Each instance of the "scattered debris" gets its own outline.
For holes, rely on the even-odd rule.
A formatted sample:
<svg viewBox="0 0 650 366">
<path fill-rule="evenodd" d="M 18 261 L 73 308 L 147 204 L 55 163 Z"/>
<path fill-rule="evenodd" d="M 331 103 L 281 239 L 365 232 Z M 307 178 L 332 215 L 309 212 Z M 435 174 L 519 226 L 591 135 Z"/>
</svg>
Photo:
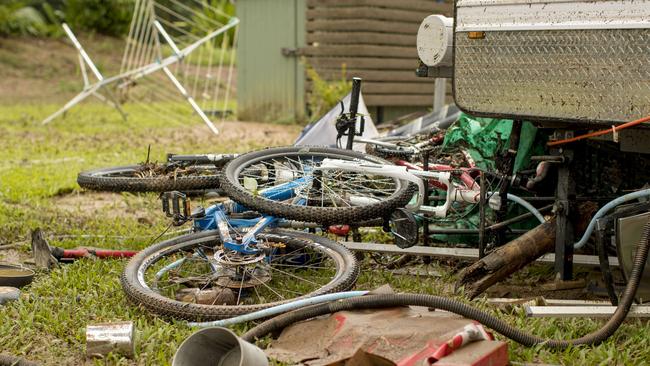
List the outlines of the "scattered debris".
<svg viewBox="0 0 650 366">
<path fill-rule="evenodd" d="M 407 268 L 402 268 L 391 270 L 392 275 L 418 276 L 421 277 L 440 277 L 443 275 L 439 271 L 432 269 L 420 267 L 405 267 Z"/>
<path fill-rule="evenodd" d="M 31 283 L 36 273 L 32 270 L 21 266 L 19 266 L 0 264 L 0 286 L 9 286 L 19 288 L 27 285 Z"/>
<path fill-rule="evenodd" d="M 58 265 L 59 262 L 65 261 L 69 261 L 82 258 L 129 258 L 135 255 L 138 251 L 124 250 L 115 250 L 91 248 L 66 249 L 50 246 L 42 233 L 41 229 L 35 229 L 32 233 L 32 249 L 35 265 L 39 268 L 48 270 Z"/>
<path fill-rule="evenodd" d="M 172 363 L 173 366 L 199 366 L 208 365 L 231 366 L 267 366 L 268 362 L 267 358 L 263 350 L 237 336 L 230 329 L 219 327 L 201 329 L 183 341 L 175 354 Z"/>
<path fill-rule="evenodd" d="M 0 286 L 0 305 L 4 304 L 5 303 L 19 299 L 20 295 L 20 291 L 18 288 L 7 286 Z"/>
<path fill-rule="evenodd" d="M 213 288 L 209 289 L 189 288 L 180 289 L 176 294 L 176 300 L 188 303 L 193 303 L 211 305 L 223 304 L 224 305 L 236 305 L 236 297 L 234 292 L 229 288 L 225 287 L 223 288 Z"/>
<path fill-rule="evenodd" d="M 4 245 L 0 245 L 0 250 L 4 250 L 13 249 L 20 247 L 23 243 L 24 242 L 17 242 L 19 243 L 15 243 Z"/>
<path fill-rule="evenodd" d="M 431 312 L 425 307 L 398 307 L 371 311 L 343 311 L 335 313 L 326 318 L 319 318 L 295 324 L 284 329 L 279 338 L 271 343 L 266 352 L 269 357 L 291 364 L 318 365 L 347 365 L 346 361 L 359 357 L 359 350 L 371 355 L 380 357 L 399 365 L 418 365 L 424 360 L 435 360 L 437 365 L 471 365 L 480 360 L 488 360 L 491 365 L 507 365 L 507 345 L 503 342 L 496 341 L 479 325 L 471 321 L 446 312 Z M 455 360 L 448 362 L 448 358 L 453 356 Z"/>
<path fill-rule="evenodd" d="M 456 289 L 463 287 L 468 298 L 474 298 L 485 291 L 489 287 L 532 262 L 543 254 L 553 250 L 555 243 L 555 234 L 556 228 L 555 219 L 553 218 L 508 243 L 498 248 L 462 271 L 456 284 Z"/>
<path fill-rule="evenodd" d="M 584 279 L 576 279 L 578 280 L 564 281 L 560 280 L 548 283 L 541 284 L 540 287 L 542 290 L 549 291 L 555 291 L 573 289 L 585 288 L 587 284 Z"/>
<path fill-rule="evenodd" d="M 47 241 L 44 236 L 43 232 L 40 228 L 36 228 L 36 229 L 32 231 L 32 252 L 36 267 L 42 269 L 49 270 L 54 267 L 59 266 L 57 260 L 52 256 L 50 248 Z"/>
</svg>

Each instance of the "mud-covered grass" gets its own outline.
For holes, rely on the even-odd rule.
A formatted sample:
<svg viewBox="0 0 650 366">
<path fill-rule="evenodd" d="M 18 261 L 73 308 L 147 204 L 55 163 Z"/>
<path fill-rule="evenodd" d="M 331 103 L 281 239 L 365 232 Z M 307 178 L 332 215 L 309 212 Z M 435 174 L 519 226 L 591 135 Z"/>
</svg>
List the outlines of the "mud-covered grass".
<svg viewBox="0 0 650 366">
<path fill-rule="evenodd" d="M 299 127 L 243 122 L 227 122 L 220 126 L 222 133 L 217 137 L 192 116 L 175 124 L 149 117 L 138 109 L 128 110 L 130 119 L 126 122 L 113 110 L 100 104 L 87 104 L 72 111 L 66 117 L 43 127 L 39 121 L 58 106 L 57 104 L 0 106 L 0 245 L 17 244 L 16 248 L 0 251 L 0 261 L 18 262 L 30 259 L 29 232 L 38 227 L 43 229 L 51 244 L 65 248 L 84 246 L 108 248 L 142 249 L 167 228 L 169 223 L 160 210 L 157 194 L 100 193 L 81 190 L 76 183 L 77 172 L 85 169 L 137 163 L 146 160 L 147 150 L 151 145 L 151 160 L 164 161 L 166 153 L 202 153 L 241 152 L 272 146 L 290 144 L 299 131 Z M 24 288 L 21 301 L 0 308 L 0 353 L 14 353 L 46 365 L 111 364 L 132 364 L 153 365 L 169 363 L 175 349 L 190 332 L 184 325 L 164 321 L 128 304 L 119 285 L 119 276 L 125 264 L 122 260 L 97 261 L 83 260 L 46 273 L 40 272 L 31 286 Z M 94 361 L 85 359 L 85 324 L 114 320 L 133 320 L 138 330 L 137 356 L 133 361 L 112 356 L 106 360 Z"/>
</svg>

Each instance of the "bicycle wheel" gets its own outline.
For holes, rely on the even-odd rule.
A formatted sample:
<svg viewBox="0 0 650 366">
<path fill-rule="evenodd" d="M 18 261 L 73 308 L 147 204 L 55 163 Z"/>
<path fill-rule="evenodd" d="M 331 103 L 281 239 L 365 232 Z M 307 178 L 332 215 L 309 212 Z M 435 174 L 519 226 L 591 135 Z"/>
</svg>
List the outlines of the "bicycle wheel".
<svg viewBox="0 0 650 366">
<path fill-rule="evenodd" d="M 263 309 L 302 298 L 347 290 L 354 287 L 360 269 L 356 260 L 349 250 L 326 238 L 294 231 L 277 230 L 258 235 L 258 245 L 264 246 L 266 254 L 245 256 L 223 250 L 219 236 L 216 231 L 207 231 L 185 235 L 159 243 L 144 250 L 133 257 L 127 265 L 121 278 L 121 284 L 129 299 L 160 315 L 189 320 L 211 320 L 227 318 Z"/>
<path fill-rule="evenodd" d="M 210 189 L 218 188 L 219 184 L 216 167 L 207 165 L 192 165 L 185 167 L 171 167 L 166 164 L 156 165 L 150 164 L 114 167 L 92 170 L 79 173 L 77 179 L 78 185 L 89 190 L 120 192 L 151 192 L 184 191 Z"/>
<path fill-rule="evenodd" d="M 336 169 L 317 170 L 324 159 L 359 160 L 365 162 L 384 164 L 389 164 L 381 159 L 352 151 L 322 147 L 285 147 L 268 149 L 244 154 L 230 162 L 223 170 L 220 180 L 223 191 L 232 199 L 250 208 L 266 214 L 301 221 L 328 224 L 341 224 L 356 223 L 370 219 L 389 216 L 394 209 L 406 205 L 412 197 L 416 188 L 405 181 L 384 175 L 359 172 L 344 171 Z M 296 183 L 293 196 L 285 200 L 265 198 L 259 193 L 289 182 Z"/>
</svg>

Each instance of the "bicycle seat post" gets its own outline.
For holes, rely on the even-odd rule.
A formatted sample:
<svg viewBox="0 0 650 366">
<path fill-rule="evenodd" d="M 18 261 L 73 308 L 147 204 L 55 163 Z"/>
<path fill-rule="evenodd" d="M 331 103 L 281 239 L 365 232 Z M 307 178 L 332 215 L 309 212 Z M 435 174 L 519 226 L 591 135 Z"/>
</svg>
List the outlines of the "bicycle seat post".
<svg viewBox="0 0 650 366">
<path fill-rule="evenodd" d="M 356 120 L 361 89 L 361 84 L 362 78 L 354 77 L 352 81 L 352 87 L 350 103 L 349 114 L 349 122 L 348 137 L 347 141 L 346 148 L 347 149 L 351 150 L 353 146 L 354 137 L 356 133 Z"/>
</svg>

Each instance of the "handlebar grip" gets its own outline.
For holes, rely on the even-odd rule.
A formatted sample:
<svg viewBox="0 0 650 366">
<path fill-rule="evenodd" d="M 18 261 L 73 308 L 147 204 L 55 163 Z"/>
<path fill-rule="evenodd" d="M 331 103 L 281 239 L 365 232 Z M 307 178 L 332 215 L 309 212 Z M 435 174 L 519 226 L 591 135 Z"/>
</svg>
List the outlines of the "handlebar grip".
<svg viewBox="0 0 650 366">
<path fill-rule="evenodd" d="M 349 110 L 351 118 L 355 118 L 357 113 L 359 101 L 359 98 L 361 90 L 361 85 L 362 79 L 357 77 L 354 77 L 352 81 L 352 88 L 350 106 L 350 110 Z"/>
</svg>

